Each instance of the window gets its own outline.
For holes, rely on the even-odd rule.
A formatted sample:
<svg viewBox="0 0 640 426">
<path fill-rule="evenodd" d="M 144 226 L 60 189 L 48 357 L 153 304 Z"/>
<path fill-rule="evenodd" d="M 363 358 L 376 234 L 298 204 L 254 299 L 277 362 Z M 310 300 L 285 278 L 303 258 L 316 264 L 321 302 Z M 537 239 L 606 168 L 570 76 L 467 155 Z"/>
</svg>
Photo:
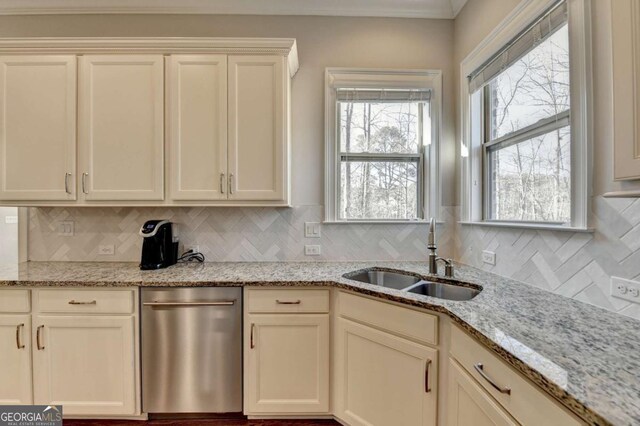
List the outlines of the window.
<svg viewBox="0 0 640 426">
<path fill-rule="evenodd" d="M 430 161 L 433 157 L 431 146 L 433 137 L 432 96 L 434 88 L 427 72 L 404 75 L 389 75 L 389 71 L 382 72 L 338 70 L 328 70 L 333 85 L 328 87 L 327 106 L 331 120 L 327 120 L 327 160 L 327 180 L 328 194 L 326 219 L 330 221 L 414 221 L 423 219 L 432 212 L 427 206 L 431 191 L 428 181 L 432 166 Z"/>
<path fill-rule="evenodd" d="M 574 83 L 573 77 L 580 74 L 572 70 L 575 56 L 570 41 L 570 28 L 567 0 L 555 2 L 485 62 L 469 74 L 467 81 L 469 95 L 471 152 L 481 158 L 475 160 L 480 166 L 480 173 L 470 175 L 477 188 L 477 181 L 482 181 L 479 212 L 471 212 L 470 217 L 487 222 L 502 222 L 571 227 L 587 225 L 581 216 L 582 203 L 586 198 L 584 171 L 586 167 L 585 155 L 586 137 L 585 124 L 581 113 L 585 108 L 584 99 L 579 100 L 575 117 L 573 94 L 580 93 L 580 83 L 586 79 Z"/>
</svg>

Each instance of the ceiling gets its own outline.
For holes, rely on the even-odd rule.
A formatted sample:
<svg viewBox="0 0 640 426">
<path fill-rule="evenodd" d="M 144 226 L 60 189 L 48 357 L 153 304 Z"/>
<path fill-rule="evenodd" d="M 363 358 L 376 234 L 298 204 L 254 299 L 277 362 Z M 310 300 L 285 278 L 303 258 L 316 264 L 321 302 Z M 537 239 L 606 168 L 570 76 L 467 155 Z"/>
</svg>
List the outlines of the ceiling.
<svg viewBox="0 0 640 426">
<path fill-rule="evenodd" d="M 131 13 L 227 14 L 288 15 L 360 16 L 453 19 L 468 0 L 0 0 L 0 15 L 43 14 Z"/>
</svg>

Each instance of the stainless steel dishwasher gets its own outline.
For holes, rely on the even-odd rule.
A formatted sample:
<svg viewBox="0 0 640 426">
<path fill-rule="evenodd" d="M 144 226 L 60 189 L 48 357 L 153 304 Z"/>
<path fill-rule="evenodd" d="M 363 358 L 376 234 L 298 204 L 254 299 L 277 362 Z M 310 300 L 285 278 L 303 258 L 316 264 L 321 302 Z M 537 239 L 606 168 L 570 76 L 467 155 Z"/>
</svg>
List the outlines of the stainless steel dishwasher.
<svg viewBox="0 0 640 426">
<path fill-rule="evenodd" d="M 149 413 L 229 413 L 242 411 L 242 292 L 240 287 L 222 288 L 142 288 L 142 381 L 143 411 Z"/>
</svg>

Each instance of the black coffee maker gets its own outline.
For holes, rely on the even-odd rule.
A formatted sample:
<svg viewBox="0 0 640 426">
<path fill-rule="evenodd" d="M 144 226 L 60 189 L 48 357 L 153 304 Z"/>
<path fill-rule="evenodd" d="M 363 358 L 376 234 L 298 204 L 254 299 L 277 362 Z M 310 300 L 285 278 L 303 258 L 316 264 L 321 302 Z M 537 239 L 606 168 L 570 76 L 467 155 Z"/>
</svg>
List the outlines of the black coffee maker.
<svg viewBox="0 0 640 426">
<path fill-rule="evenodd" d="M 178 248 L 178 242 L 173 242 L 172 222 L 165 220 L 148 220 L 141 228 L 139 233 L 143 238 L 143 243 L 140 266 L 140 270 L 152 270 L 164 268 L 173 265 L 177 262 Z"/>
</svg>

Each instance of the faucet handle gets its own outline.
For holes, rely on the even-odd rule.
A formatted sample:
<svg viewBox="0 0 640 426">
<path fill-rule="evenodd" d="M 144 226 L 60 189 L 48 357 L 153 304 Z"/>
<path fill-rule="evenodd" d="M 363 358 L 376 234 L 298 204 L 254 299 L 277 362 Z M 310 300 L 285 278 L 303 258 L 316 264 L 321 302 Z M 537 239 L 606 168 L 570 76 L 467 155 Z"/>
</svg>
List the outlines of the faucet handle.
<svg viewBox="0 0 640 426">
<path fill-rule="evenodd" d="M 445 277 L 449 278 L 453 278 L 454 276 L 454 267 L 451 259 L 447 259 L 440 257 L 436 258 L 436 263 L 439 259 L 445 263 Z"/>
</svg>

